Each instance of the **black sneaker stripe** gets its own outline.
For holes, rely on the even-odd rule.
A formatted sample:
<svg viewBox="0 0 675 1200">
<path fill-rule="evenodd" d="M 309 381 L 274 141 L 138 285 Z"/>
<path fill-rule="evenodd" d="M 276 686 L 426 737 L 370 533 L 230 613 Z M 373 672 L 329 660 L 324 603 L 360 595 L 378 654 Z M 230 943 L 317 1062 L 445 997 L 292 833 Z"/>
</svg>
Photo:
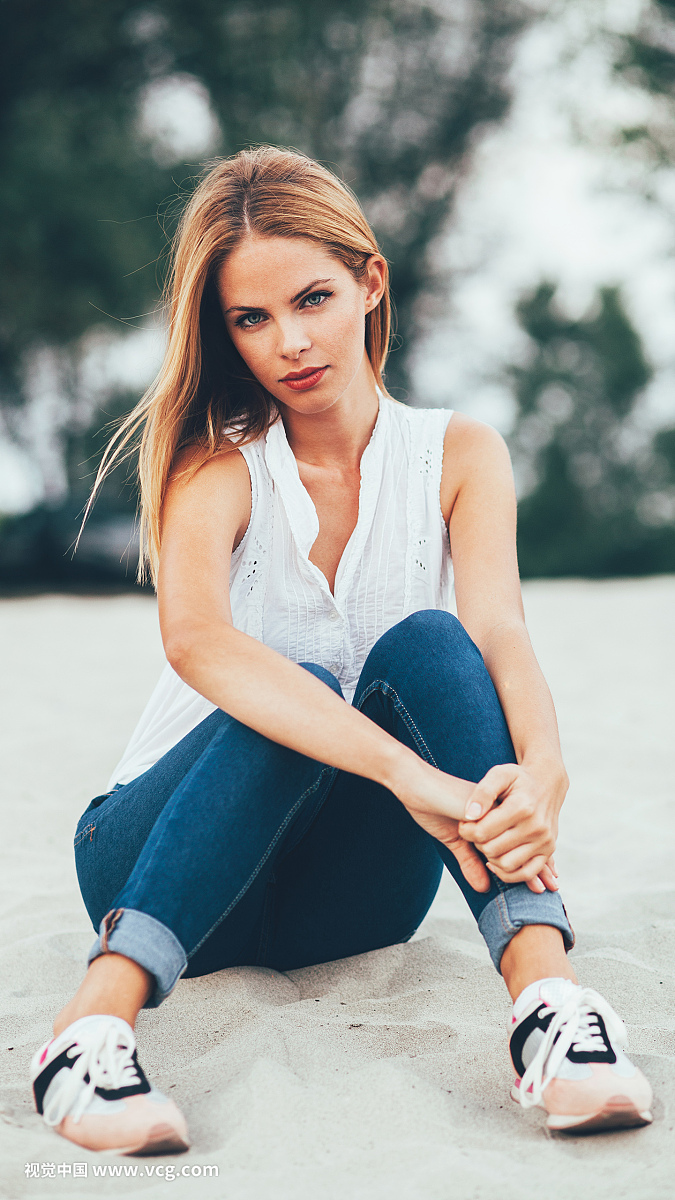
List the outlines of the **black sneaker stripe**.
<svg viewBox="0 0 675 1200">
<path fill-rule="evenodd" d="M 536 1027 L 546 1032 L 555 1012 L 543 1003 L 519 1025 L 511 1036 L 509 1048 L 514 1068 L 521 1079 L 526 1070 L 522 1055 L 525 1042 Z M 574 1045 L 568 1050 L 566 1056 L 571 1062 L 587 1064 L 592 1062 L 614 1064 L 618 1060 L 610 1041 L 603 1018 L 593 1010 L 592 1014 L 598 1021 L 598 1031 L 602 1036 L 605 1048 L 601 1050 L 585 1051 L 574 1050 Z M 546 1016 L 540 1017 L 541 1012 L 548 1012 Z M 554 1040 L 554 1045 L 560 1035 L 559 1033 Z"/>
<path fill-rule="evenodd" d="M 591 1011 L 598 1023 L 598 1031 L 602 1036 L 605 1048 L 604 1050 L 584 1051 L 576 1051 L 573 1044 L 567 1052 L 567 1058 L 574 1063 L 588 1063 L 592 1062 L 614 1064 L 618 1060 L 609 1037 L 604 1020 L 599 1013 Z"/>
<path fill-rule="evenodd" d="M 509 1046 L 513 1066 L 519 1078 L 523 1077 L 526 1069 L 522 1057 L 524 1045 L 533 1030 L 538 1028 L 545 1032 L 554 1016 L 552 1008 L 548 1010 L 548 1015 L 540 1019 L 540 1013 L 547 1011 L 547 1006 L 543 1003 L 519 1024 L 511 1035 Z"/>
<path fill-rule="evenodd" d="M 72 1058 L 68 1057 L 68 1051 L 77 1043 L 73 1043 L 67 1047 L 39 1073 L 33 1082 L 33 1090 L 37 1112 L 42 1115 L 45 1094 L 50 1084 L 58 1072 L 65 1067 L 71 1069 L 80 1054 Z"/>
<path fill-rule="evenodd" d="M 151 1090 L 151 1086 L 138 1062 L 136 1049 L 131 1056 L 136 1070 L 139 1077 L 140 1082 L 124 1087 L 117 1089 L 107 1089 L 97 1086 L 94 1093 L 110 1101 L 126 1098 L 133 1095 L 142 1094 L 148 1094 Z"/>
<path fill-rule="evenodd" d="M 43 1116 L 45 1094 L 54 1077 L 65 1067 L 71 1069 L 80 1057 L 82 1052 L 72 1057 L 68 1057 L 68 1051 L 78 1044 L 73 1043 L 61 1052 L 36 1078 L 33 1083 L 33 1090 L 37 1112 Z M 137 1053 L 134 1049 L 132 1057 L 140 1082 L 118 1089 L 106 1089 L 98 1086 L 94 1089 L 96 1094 L 109 1101 L 121 1099 L 138 1094 L 148 1094 L 151 1090 L 151 1086 L 137 1060 Z M 90 1078 L 88 1073 L 84 1076 L 83 1083 L 88 1083 Z"/>
</svg>

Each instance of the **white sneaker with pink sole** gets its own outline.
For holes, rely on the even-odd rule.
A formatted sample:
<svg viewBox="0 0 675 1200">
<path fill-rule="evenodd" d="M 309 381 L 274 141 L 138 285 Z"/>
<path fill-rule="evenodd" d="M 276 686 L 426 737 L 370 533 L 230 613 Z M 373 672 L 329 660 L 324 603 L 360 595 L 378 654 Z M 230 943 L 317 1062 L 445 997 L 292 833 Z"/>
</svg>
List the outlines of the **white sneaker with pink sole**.
<svg viewBox="0 0 675 1200">
<path fill-rule="evenodd" d="M 37 1112 L 63 1137 L 87 1149 L 122 1154 L 150 1155 L 186 1151 L 189 1147 L 189 1136 L 184 1118 L 175 1104 L 150 1084 L 138 1062 L 134 1032 L 125 1020 L 114 1016 L 94 1015 L 79 1019 L 36 1052 L 31 1064 L 31 1076 Z"/>
<path fill-rule="evenodd" d="M 516 1002 L 510 1035 L 510 1053 L 517 1078 L 510 1095 L 525 1108 L 539 1106 L 548 1112 L 547 1125 L 549 1129 L 576 1133 L 604 1129 L 639 1126 L 651 1123 L 652 1090 L 644 1075 L 625 1055 L 626 1034 L 623 1022 L 599 993 L 563 979 L 549 979 L 530 986 Z"/>
</svg>

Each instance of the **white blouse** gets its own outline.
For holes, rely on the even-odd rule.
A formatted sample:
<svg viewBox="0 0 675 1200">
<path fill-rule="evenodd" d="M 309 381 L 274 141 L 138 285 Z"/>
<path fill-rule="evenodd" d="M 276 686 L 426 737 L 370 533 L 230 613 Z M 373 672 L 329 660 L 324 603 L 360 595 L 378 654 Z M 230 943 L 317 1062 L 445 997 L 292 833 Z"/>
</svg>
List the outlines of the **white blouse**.
<svg viewBox="0 0 675 1200">
<path fill-rule="evenodd" d="M 326 668 L 338 679 L 347 700 L 352 700 L 365 659 L 376 641 L 394 625 L 413 612 L 426 608 L 451 609 L 452 575 L 448 534 L 439 505 L 444 436 L 452 410 L 410 408 L 380 394 L 380 408 L 372 436 L 362 456 L 358 520 L 339 563 L 333 596 L 324 575 L 308 558 L 319 531 L 317 511 L 299 476 L 296 460 L 289 446 L 282 421 L 278 419 L 263 437 L 241 449 L 252 480 L 252 511 L 248 529 L 232 557 L 230 576 L 233 625 L 295 662 L 313 662 Z M 107 788 L 136 779 L 217 707 L 181 681 L 168 662 Z"/>
</svg>

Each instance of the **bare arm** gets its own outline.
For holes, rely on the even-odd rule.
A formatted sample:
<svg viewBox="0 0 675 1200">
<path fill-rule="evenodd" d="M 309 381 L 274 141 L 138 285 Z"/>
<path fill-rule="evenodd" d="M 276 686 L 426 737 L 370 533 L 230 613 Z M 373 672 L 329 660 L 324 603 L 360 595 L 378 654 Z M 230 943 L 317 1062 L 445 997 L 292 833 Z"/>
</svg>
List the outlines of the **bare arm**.
<svg viewBox="0 0 675 1200">
<path fill-rule="evenodd" d="M 231 552 L 246 531 L 251 509 L 250 479 L 242 455 L 230 450 L 209 461 L 188 480 L 174 474 L 164 505 L 158 592 L 160 624 L 167 659 L 184 681 L 224 711 L 270 739 L 324 763 L 374 780 L 389 788 L 425 828 L 453 850 L 469 882 L 479 891 L 490 885 L 483 865 L 471 846 L 458 835 L 457 818 L 462 816 L 474 785 L 436 770 L 344 701 L 310 673 L 233 627 L 228 588 Z"/>
<path fill-rule="evenodd" d="M 462 822 L 460 833 L 480 846 L 498 875 L 506 881 L 532 880 L 542 871 L 556 844 L 558 816 L 568 785 L 561 754 L 555 712 L 550 693 L 533 652 L 525 624 L 516 557 L 516 501 L 509 455 L 502 438 L 492 429 L 457 413 L 448 425 L 442 503 L 446 506 L 455 572 L 458 617 L 481 652 L 503 708 L 519 765 L 493 768 L 470 797 L 485 815 L 497 799 L 503 802 L 478 822 Z"/>
</svg>

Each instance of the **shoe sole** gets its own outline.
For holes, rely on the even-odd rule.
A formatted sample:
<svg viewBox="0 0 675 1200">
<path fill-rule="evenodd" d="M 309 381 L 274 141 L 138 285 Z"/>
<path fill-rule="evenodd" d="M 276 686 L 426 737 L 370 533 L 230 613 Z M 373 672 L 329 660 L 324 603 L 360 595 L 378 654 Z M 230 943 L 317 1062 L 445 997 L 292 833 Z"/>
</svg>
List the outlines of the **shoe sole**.
<svg viewBox="0 0 675 1200">
<path fill-rule="evenodd" d="M 122 1153 L 140 1156 L 146 1156 L 170 1153 L 181 1153 L 190 1149 L 189 1143 L 183 1140 L 174 1128 L 168 1124 L 159 1124 L 150 1130 L 142 1146 L 130 1150 L 122 1151 Z"/>
<path fill-rule="evenodd" d="M 145 1156 L 183 1153 L 190 1149 L 190 1143 L 183 1139 L 173 1126 L 167 1123 L 161 1123 L 151 1128 L 142 1141 L 132 1145 L 108 1147 L 103 1148 L 83 1145 L 82 1148 L 106 1155 L 124 1155 Z M 82 1143 L 73 1143 L 78 1145 Z"/>
<path fill-rule="evenodd" d="M 616 1096 L 607 1101 L 601 1110 L 595 1113 L 568 1117 L 555 1114 L 548 1115 L 547 1127 L 553 1131 L 579 1133 L 591 1132 L 614 1129 L 639 1127 L 650 1124 L 654 1118 L 649 1110 L 639 1111 L 627 1097 Z"/>
<path fill-rule="evenodd" d="M 614 1128 L 628 1128 L 644 1126 L 652 1123 L 653 1117 L 649 1110 L 640 1111 L 628 1097 L 617 1095 L 609 1099 L 600 1110 L 593 1113 L 571 1115 L 549 1114 L 546 1125 L 551 1131 L 578 1133 L 606 1130 Z M 519 1088 L 514 1084 L 510 1093 L 511 1099 L 520 1104 Z"/>
</svg>

